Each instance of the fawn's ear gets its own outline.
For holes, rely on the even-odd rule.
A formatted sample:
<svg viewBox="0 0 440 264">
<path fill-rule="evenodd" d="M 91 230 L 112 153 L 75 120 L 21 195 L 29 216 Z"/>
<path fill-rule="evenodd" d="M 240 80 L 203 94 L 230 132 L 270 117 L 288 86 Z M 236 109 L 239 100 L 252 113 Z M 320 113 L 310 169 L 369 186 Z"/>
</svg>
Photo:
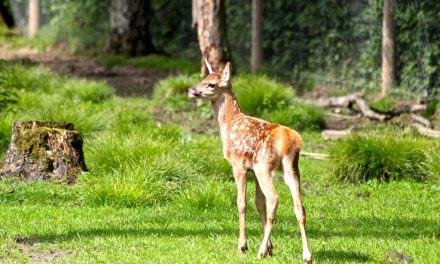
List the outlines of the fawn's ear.
<svg viewBox="0 0 440 264">
<path fill-rule="evenodd" d="M 205 59 L 205 63 L 208 70 L 209 74 L 213 73 L 212 67 L 209 63 L 206 57 Z"/>
<path fill-rule="evenodd" d="M 230 78 L 230 64 L 228 61 L 224 68 L 222 72 L 222 82 L 226 85 Z"/>
</svg>

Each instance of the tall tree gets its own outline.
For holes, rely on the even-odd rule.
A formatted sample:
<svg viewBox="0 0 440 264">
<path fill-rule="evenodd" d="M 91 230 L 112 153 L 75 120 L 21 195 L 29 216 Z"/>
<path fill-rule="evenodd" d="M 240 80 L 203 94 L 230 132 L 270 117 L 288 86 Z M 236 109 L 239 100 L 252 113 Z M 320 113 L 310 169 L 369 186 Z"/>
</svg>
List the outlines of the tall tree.
<svg viewBox="0 0 440 264">
<path fill-rule="evenodd" d="M 40 26 L 40 0 L 29 0 L 29 16 L 28 35 L 29 37 L 33 37 L 38 31 Z"/>
<path fill-rule="evenodd" d="M 218 70 L 223 68 L 227 62 L 231 60 L 230 50 L 227 38 L 225 15 L 225 0 L 193 0 L 193 26 L 197 28 L 199 45 L 201 52 L 201 70 L 202 74 L 207 74 L 208 70 L 203 60 L 206 58 L 213 67 Z"/>
<path fill-rule="evenodd" d="M 383 14 L 382 37 L 382 58 L 381 81 L 381 93 L 383 97 L 395 84 L 395 50 L 394 39 L 395 35 L 394 12 L 394 5 L 393 0 L 383 0 Z"/>
<path fill-rule="evenodd" d="M 12 13 L 10 9 L 9 1 L 7 0 L 0 0 L 0 14 L 3 19 L 3 20 L 8 28 L 13 28 L 15 25 L 14 19 Z"/>
<path fill-rule="evenodd" d="M 109 53 L 129 55 L 127 56 L 145 55 L 154 52 L 155 50 L 152 43 L 149 27 L 149 23 L 151 15 L 150 0 L 112 0 L 110 7 L 110 32 L 105 47 L 105 51 Z"/>
<path fill-rule="evenodd" d="M 252 3 L 252 39 L 251 62 L 251 69 L 254 74 L 261 65 L 262 61 L 262 13 L 263 5 L 262 0 L 253 0 Z"/>
</svg>

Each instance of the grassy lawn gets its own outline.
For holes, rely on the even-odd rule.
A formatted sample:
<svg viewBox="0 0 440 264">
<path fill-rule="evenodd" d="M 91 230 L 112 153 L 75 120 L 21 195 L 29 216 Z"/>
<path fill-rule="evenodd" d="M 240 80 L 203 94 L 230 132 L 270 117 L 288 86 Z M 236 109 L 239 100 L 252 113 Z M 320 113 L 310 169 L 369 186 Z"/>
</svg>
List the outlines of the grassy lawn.
<svg viewBox="0 0 440 264">
<path fill-rule="evenodd" d="M 17 101 L 0 110 L 0 150 L 4 153 L 10 138 L 11 121 L 19 119 L 50 119 L 73 122 L 75 126 L 84 136 L 84 150 L 89 172 L 80 176 L 75 186 L 42 182 L 24 182 L 8 179 L 0 180 L 0 262 L 10 263 L 45 262 L 76 263 L 280 263 L 301 263 L 301 242 L 289 192 L 278 174 L 275 182 L 281 198 L 273 233 L 274 256 L 258 262 L 256 256 L 262 237 L 261 225 L 254 203 L 254 181 L 249 175 L 247 224 L 249 253 L 237 256 L 238 220 L 235 204 L 236 192 L 229 165 L 223 160 L 220 139 L 210 131 L 194 131 L 194 124 L 207 124 L 213 118 L 208 105 L 197 106 L 181 95 L 172 93 L 166 98 L 141 99 L 137 98 L 126 99 L 113 97 L 111 89 L 102 83 L 81 81 L 58 76 L 43 68 L 5 65 L 0 87 L 13 87 L 16 94 L 10 97 Z M 386 263 L 388 251 L 398 251 L 413 258 L 413 263 L 437 263 L 440 259 L 440 184 L 437 179 L 420 182 L 405 179 L 382 184 L 374 179 L 362 184 L 343 184 L 331 174 L 329 162 L 302 158 L 300 162 L 304 201 L 308 218 L 309 243 L 316 263 Z M 315 128 L 321 121 L 319 111 L 307 110 L 311 119 L 301 121 L 306 150 L 326 150 L 330 144 L 321 140 Z M 288 114 L 281 111 L 291 103 L 287 101 L 274 110 L 262 107 L 257 113 L 271 118 L 270 113 L 278 111 L 277 119 Z M 154 119 L 159 107 L 161 113 L 172 111 L 173 121 Z M 177 90 L 187 86 L 183 80 Z M 284 98 L 281 92 L 273 96 Z M 264 97 L 262 92 L 253 92 Z M 266 103 L 272 98 L 263 98 Z"/>
<path fill-rule="evenodd" d="M 129 263 L 138 262 L 193 262 L 206 263 L 257 262 L 256 255 L 262 235 L 258 214 L 253 203 L 253 182 L 249 182 L 248 223 L 249 254 L 237 257 L 235 249 L 237 240 L 238 221 L 234 204 L 235 189 L 233 182 L 226 182 L 224 187 L 230 197 L 230 203 L 213 209 L 182 206 L 177 203 L 161 207 L 144 207 L 128 208 L 109 206 L 90 206 L 71 203 L 45 204 L 33 204 L 31 200 L 10 202 L 3 198 L 0 216 L 3 224 L 0 228 L 1 249 L 0 260 L 13 262 L 17 261 L 26 262 L 33 259 L 53 258 L 62 263 L 117 262 Z M 326 183 L 321 180 L 323 163 L 318 161 L 303 160 L 301 168 L 308 188 L 304 188 L 305 203 L 308 213 L 308 226 L 311 246 L 317 263 L 383 263 L 388 250 L 397 250 L 413 257 L 415 263 L 434 263 L 440 258 L 438 230 L 440 223 L 439 186 L 402 182 L 385 185 L 370 184 L 357 187 Z M 290 262 L 299 263 L 301 259 L 301 247 L 298 229 L 292 210 L 292 203 L 285 185 L 277 182 L 276 187 L 280 194 L 281 200 L 273 235 L 274 256 L 267 259 L 267 263 Z M 25 241 L 19 244 L 14 241 L 17 235 L 25 237 Z"/>
</svg>

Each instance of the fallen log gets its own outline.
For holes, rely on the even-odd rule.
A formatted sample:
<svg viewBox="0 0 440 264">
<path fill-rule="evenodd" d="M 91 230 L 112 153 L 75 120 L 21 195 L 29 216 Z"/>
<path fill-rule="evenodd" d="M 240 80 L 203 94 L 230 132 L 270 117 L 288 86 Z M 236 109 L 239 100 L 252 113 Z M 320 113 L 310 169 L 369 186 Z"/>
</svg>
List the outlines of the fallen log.
<svg viewBox="0 0 440 264">
<path fill-rule="evenodd" d="M 415 115 L 416 114 L 411 114 L 411 117 L 415 122 L 420 124 L 428 128 L 432 128 L 431 122 L 427 119 L 421 116 Z"/>
<path fill-rule="evenodd" d="M 361 98 L 364 96 L 363 93 L 354 93 L 338 97 L 320 98 L 313 102 L 316 104 L 323 107 L 349 107 L 351 103 L 355 101 L 356 98 Z"/>
<path fill-rule="evenodd" d="M 415 129 L 416 127 L 417 132 L 422 135 L 433 138 L 440 138 L 440 131 L 434 130 L 423 126 L 417 123 L 413 123 L 412 125 Z"/>
<path fill-rule="evenodd" d="M 363 116 L 374 120 L 381 121 L 387 120 L 393 117 L 400 115 L 404 113 L 414 113 L 424 111 L 426 112 L 427 106 L 423 104 L 403 104 L 396 107 L 388 111 L 378 111 L 370 108 L 367 102 L 363 99 L 364 95 L 363 93 L 353 93 L 343 96 L 337 97 L 321 98 L 314 101 L 311 103 L 324 107 L 345 107 L 354 110 L 353 105 L 356 104 Z"/>
<path fill-rule="evenodd" d="M 300 155 L 308 158 L 316 159 L 320 160 L 324 160 L 330 157 L 329 156 L 328 154 L 316 153 L 304 152 L 300 152 Z"/>
<path fill-rule="evenodd" d="M 337 140 L 349 136 L 351 133 L 352 128 L 348 128 L 350 129 L 342 130 L 323 130 L 321 133 L 322 137 L 326 140 Z"/>
</svg>

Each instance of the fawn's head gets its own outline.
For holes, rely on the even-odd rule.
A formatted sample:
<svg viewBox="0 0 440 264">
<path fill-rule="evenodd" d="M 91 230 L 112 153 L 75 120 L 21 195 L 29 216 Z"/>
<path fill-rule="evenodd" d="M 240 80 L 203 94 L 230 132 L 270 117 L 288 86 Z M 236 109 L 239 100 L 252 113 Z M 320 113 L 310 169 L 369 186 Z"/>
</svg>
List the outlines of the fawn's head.
<svg viewBox="0 0 440 264">
<path fill-rule="evenodd" d="M 188 92 L 188 96 L 192 98 L 201 98 L 210 100 L 215 101 L 218 97 L 221 94 L 230 88 L 230 63 L 228 62 L 222 71 L 218 72 L 213 72 L 212 67 L 205 58 L 206 65 L 210 73 L 198 84 L 193 87 L 189 88 Z"/>
</svg>

